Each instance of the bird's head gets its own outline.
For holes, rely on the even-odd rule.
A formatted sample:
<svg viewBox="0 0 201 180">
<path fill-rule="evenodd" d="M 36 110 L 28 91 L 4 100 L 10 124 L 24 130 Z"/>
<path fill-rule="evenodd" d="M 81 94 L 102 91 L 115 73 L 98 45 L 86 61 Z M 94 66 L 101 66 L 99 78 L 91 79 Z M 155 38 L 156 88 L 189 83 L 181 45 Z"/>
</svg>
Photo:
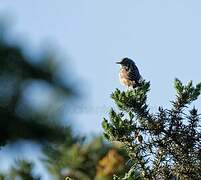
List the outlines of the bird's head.
<svg viewBox="0 0 201 180">
<path fill-rule="evenodd" d="M 120 62 L 116 62 L 116 64 L 119 64 L 123 66 L 129 67 L 130 65 L 135 64 L 134 61 L 126 57 L 127 58 L 123 58 Z"/>
</svg>

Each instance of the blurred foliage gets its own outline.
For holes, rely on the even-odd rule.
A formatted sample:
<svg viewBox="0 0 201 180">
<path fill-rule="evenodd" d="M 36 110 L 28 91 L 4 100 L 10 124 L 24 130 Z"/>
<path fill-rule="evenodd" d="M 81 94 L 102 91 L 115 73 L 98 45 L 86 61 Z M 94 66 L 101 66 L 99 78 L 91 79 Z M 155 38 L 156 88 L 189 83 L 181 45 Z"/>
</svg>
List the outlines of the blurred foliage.
<svg viewBox="0 0 201 180">
<path fill-rule="evenodd" d="M 20 160 L 16 162 L 16 163 L 11 169 L 8 175 L 7 176 L 8 179 L 11 180 L 16 180 L 18 178 L 23 178 L 23 180 L 40 180 L 40 177 L 34 176 L 33 173 L 33 165 L 34 167 L 33 163 L 23 160 Z"/>
<path fill-rule="evenodd" d="M 100 179 L 104 176 L 111 176 L 115 173 L 121 168 L 123 169 L 123 168 L 122 164 L 123 166 L 124 158 L 116 151 L 118 150 L 112 149 L 107 152 L 107 153 L 98 163 L 97 169 L 97 173 L 96 177 Z"/>
<path fill-rule="evenodd" d="M 34 140 L 39 142 L 46 141 L 64 140 L 67 129 L 58 123 L 60 114 L 57 114 L 57 105 L 60 101 L 73 95 L 73 89 L 57 78 L 55 73 L 57 65 L 56 60 L 52 59 L 52 56 L 47 55 L 43 57 L 38 62 L 33 64 L 34 60 L 24 54 L 23 49 L 16 45 L 7 42 L 2 38 L 0 38 L 0 146 L 4 145 L 8 142 L 14 142 L 19 139 L 23 139 Z M 33 102 L 32 94 L 26 94 L 27 90 L 31 91 L 34 85 L 40 88 L 44 88 L 38 96 L 39 101 L 51 90 L 52 93 L 49 98 L 51 107 L 53 109 L 45 108 L 47 109 L 37 108 L 40 110 L 35 112 L 32 106 L 32 102 L 28 104 L 27 99 L 31 99 Z M 51 67 L 55 65 L 55 69 Z"/>
<path fill-rule="evenodd" d="M 118 147 L 109 145 L 104 142 L 102 138 L 98 137 L 88 143 L 84 142 L 83 139 L 78 138 L 73 141 L 66 140 L 63 144 L 59 143 L 59 144 L 52 143 L 45 146 L 44 150 L 45 158 L 41 159 L 41 161 L 45 166 L 49 174 L 52 175 L 52 179 L 57 180 L 61 180 L 67 178 L 75 180 L 112 180 L 114 174 L 121 176 L 128 170 L 124 165 L 128 159 L 124 151 L 120 150 Z M 33 163 L 23 160 L 21 160 L 16 162 L 14 166 L 6 173 L 2 173 L 2 176 L 0 176 L 0 180 L 16 180 L 17 177 L 23 180 L 38 180 L 42 179 L 42 176 L 36 175 L 33 172 L 36 168 Z"/>
<path fill-rule="evenodd" d="M 28 53 L 24 54 L 24 49 L 10 41 L 5 40 L 6 31 L 5 33 L 0 26 L 0 149 L 8 143 L 14 143 L 21 139 L 25 139 L 29 141 L 35 141 L 41 144 L 42 150 L 45 157 L 40 160 L 46 168 L 48 173 L 52 175 L 53 179 L 58 180 L 62 180 L 66 177 L 70 177 L 74 180 L 108 180 L 112 179 L 114 173 L 118 175 L 124 174 L 127 169 L 123 168 L 128 159 L 124 152 L 119 150 L 116 145 L 112 146 L 106 143 L 100 138 L 95 138 L 88 142 L 84 138 L 73 135 L 71 127 L 62 125 L 61 120 L 62 113 L 60 107 L 67 101 L 71 101 L 75 96 L 75 89 L 68 85 L 68 76 L 65 82 L 58 78 L 59 66 L 57 56 L 46 54 L 38 58 L 37 63 L 33 57 Z M 0 180 L 38 180 L 43 178 L 42 174 L 36 177 L 35 173 L 35 163 L 25 160 L 19 160 L 6 172 L 0 172 Z M 31 158 L 35 154 L 30 154 Z"/>
<path fill-rule="evenodd" d="M 63 145 L 57 146 L 53 145 L 47 146 L 44 150 L 45 154 L 47 155 L 47 159 L 44 160 L 47 166 L 49 171 L 54 175 L 54 179 L 57 180 L 64 179 L 64 177 L 69 177 L 75 180 L 90 180 L 94 179 L 99 180 L 111 180 L 113 176 L 114 172 L 118 174 L 122 174 L 126 170 L 122 168 L 124 163 L 126 162 L 126 158 L 125 153 L 121 152 L 118 148 L 113 147 L 107 144 L 99 137 L 94 139 L 89 143 L 85 143 L 81 141 L 70 145 L 65 143 Z"/>
<path fill-rule="evenodd" d="M 34 168 L 34 163 L 31 162 L 26 160 L 17 160 L 14 165 L 13 164 L 11 168 L 10 168 L 8 172 L 1 173 L 0 178 L 0 180 L 19 180 L 17 179 L 24 180 L 41 180 L 41 178 L 40 176 L 35 174 L 33 171 L 35 167 Z"/>
</svg>

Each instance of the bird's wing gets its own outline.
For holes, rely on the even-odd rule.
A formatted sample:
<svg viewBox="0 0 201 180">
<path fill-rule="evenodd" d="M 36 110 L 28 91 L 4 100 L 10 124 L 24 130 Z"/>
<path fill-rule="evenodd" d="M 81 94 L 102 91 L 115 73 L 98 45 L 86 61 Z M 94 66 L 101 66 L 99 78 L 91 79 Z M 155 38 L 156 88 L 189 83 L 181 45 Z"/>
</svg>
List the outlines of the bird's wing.
<svg viewBox="0 0 201 180">
<path fill-rule="evenodd" d="M 137 67 L 134 63 L 129 69 L 128 75 L 128 79 L 132 81 L 137 81 L 138 82 L 141 76 Z"/>
</svg>

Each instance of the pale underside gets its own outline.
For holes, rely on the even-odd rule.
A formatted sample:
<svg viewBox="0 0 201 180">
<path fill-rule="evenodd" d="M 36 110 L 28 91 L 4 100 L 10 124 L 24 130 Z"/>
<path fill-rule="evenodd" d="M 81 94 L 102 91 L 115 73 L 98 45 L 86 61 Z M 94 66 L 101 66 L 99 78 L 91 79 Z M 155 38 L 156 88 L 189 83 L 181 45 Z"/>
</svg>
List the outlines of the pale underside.
<svg viewBox="0 0 201 180">
<path fill-rule="evenodd" d="M 125 68 L 121 68 L 119 74 L 119 78 L 122 85 L 129 87 L 133 87 L 135 85 L 135 81 L 134 80 L 130 80 L 128 76 L 128 72 Z"/>
</svg>

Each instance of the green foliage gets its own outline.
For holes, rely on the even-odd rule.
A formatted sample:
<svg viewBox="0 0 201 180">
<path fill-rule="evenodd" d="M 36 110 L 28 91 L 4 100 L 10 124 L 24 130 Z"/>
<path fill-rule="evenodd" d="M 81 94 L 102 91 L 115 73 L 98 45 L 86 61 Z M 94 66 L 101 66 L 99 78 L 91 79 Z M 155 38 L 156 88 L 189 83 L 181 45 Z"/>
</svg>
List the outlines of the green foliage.
<svg viewBox="0 0 201 180">
<path fill-rule="evenodd" d="M 201 84 L 201 83 L 198 84 L 194 87 L 193 88 L 192 81 L 189 81 L 189 82 L 186 86 L 182 85 L 181 81 L 177 79 L 175 79 L 175 88 L 177 93 L 176 100 L 176 101 L 172 103 L 174 104 L 176 111 L 177 109 L 180 110 L 177 108 L 182 108 L 189 104 L 197 99 L 200 94 Z"/>
<path fill-rule="evenodd" d="M 24 180 L 40 180 L 40 177 L 34 177 L 32 173 L 33 167 L 33 163 L 28 162 L 24 160 L 19 160 L 21 161 L 17 161 L 15 166 L 11 169 L 9 176 L 9 178 L 10 180 L 14 180 L 18 177 L 22 178 Z"/>
<path fill-rule="evenodd" d="M 143 114 L 149 113 L 147 111 L 147 107 L 146 102 L 145 104 L 147 98 L 146 94 L 149 90 L 150 84 L 149 82 L 142 81 L 140 85 L 141 86 L 139 86 L 133 90 L 124 92 L 119 92 L 121 91 L 117 89 L 111 96 L 114 101 L 115 99 L 115 101 L 117 105 L 120 109 L 121 110 L 128 111 L 126 112 L 131 112 L 131 111 L 135 112 L 140 116 Z M 142 111 L 139 111 L 140 110 Z"/>
<path fill-rule="evenodd" d="M 44 152 L 46 157 L 43 161 L 47 167 L 49 172 L 53 175 L 55 180 L 65 179 L 63 177 L 69 177 L 76 180 L 82 179 L 83 180 L 89 180 L 93 179 L 100 180 L 112 180 L 112 172 L 120 173 L 123 171 L 121 170 L 114 169 L 114 167 L 118 167 L 122 165 L 122 161 L 117 164 L 112 163 L 110 167 L 110 162 L 116 162 L 116 159 L 120 158 L 124 159 L 124 156 L 120 155 L 121 154 L 116 153 L 117 149 L 115 151 L 108 159 L 103 157 L 108 155 L 106 154 L 111 151 L 112 147 L 107 144 L 103 142 L 102 138 L 95 138 L 89 143 L 85 143 L 80 139 L 75 140 L 74 143 L 70 144 L 67 142 L 63 144 L 57 144 L 59 145 L 53 144 L 45 147 Z"/>
<path fill-rule="evenodd" d="M 4 180 L 5 178 L 6 177 L 2 174 L 0 174 L 0 180 Z"/>
<path fill-rule="evenodd" d="M 160 106 L 155 114 L 149 112 L 148 106 L 146 102 L 150 84 L 149 82 L 142 81 L 137 88 L 123 92 L 117 89 L 112 95 L 112 99 L 113 99 L 121 112 L 116 113 L 112 108 L 109 115 L 110 121 L 104 118 L 102 125 L 104 131 L 104 135 L 108 140 L 120 142 L 127 151 L 129 155 L 132 166 L 129 172 L 122 178 L 115 176 L 114 179 L 170 179 L 174 178 L 181 179 L 201 179 L 201 140 L 200 119 L 197 108 L 189 109 L 188 106 L 200 96 L 201 86 L 201 82 L 194 87 L 191 80 L 187 85 L 183 85 L 178 79 L 175 79 L 176 100 L 172 102 L 172 109 L 165 109 Z"/>
<path fill-rule="evenodd" d="M 15 164 L 12 167 L 8 173 L 5 173 L 0 176 L 0 180 L 14 180 L 18 179 L 27 180 L 40 180 L 41 178 L 39 176 L 33 175 L 33 170 L 34 166 L 33 163 L 23 160 L 17 160 Z"/>
</svg>

